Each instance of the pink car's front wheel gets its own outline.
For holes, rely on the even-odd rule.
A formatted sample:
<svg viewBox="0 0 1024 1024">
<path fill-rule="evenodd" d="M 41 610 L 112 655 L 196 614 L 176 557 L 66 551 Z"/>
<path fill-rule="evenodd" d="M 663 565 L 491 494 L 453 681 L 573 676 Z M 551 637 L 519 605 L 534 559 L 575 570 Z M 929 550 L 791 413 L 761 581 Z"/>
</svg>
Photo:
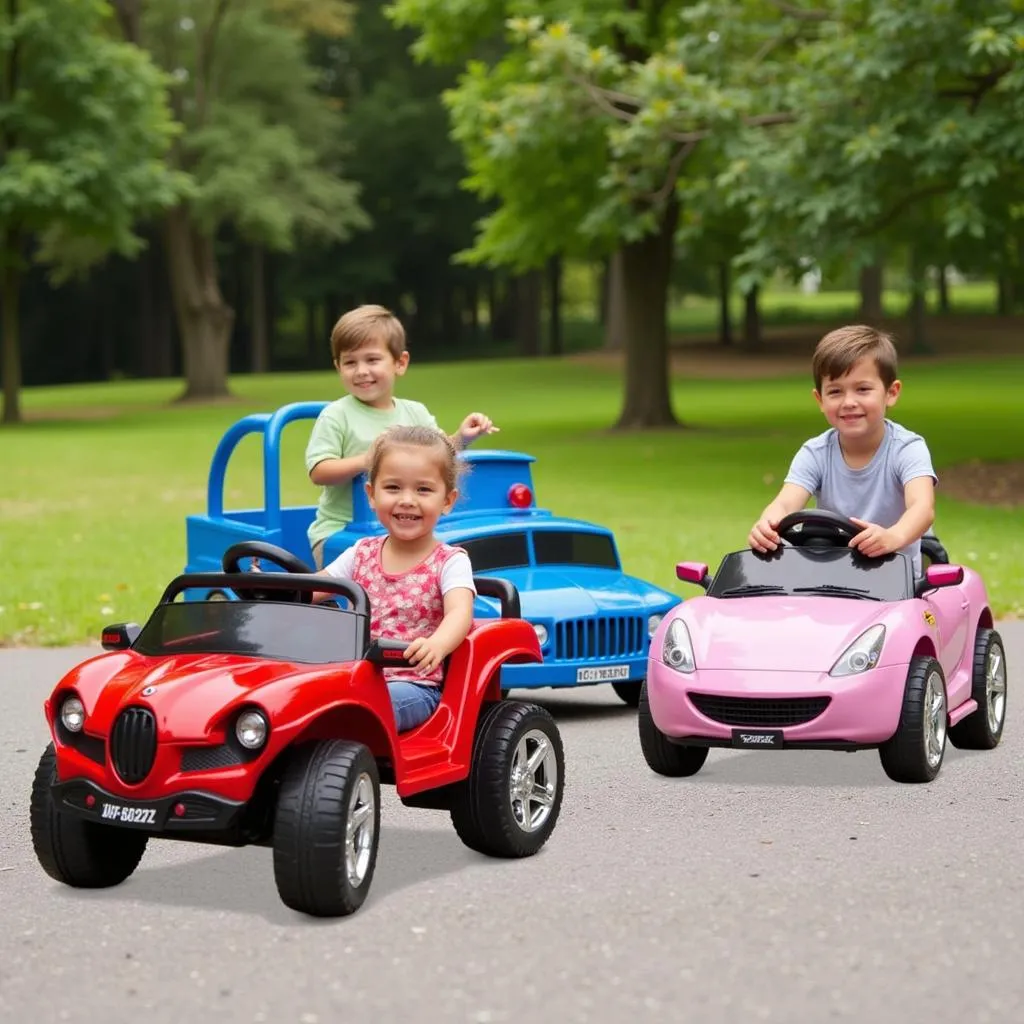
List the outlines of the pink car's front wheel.
<svg viewBox="0 0 1024 1024">
<path fill-rule="evenodd" d="M 640 689 L 638 709 L 638 726 L 641 748 L 646 761 L 651 769 L 661 775 L 671 777 L 681 777 L 695 775 L 706 761 L 709 751 L 707 746 L 681 745 L 673 742 L 656 727 L 651 714 L 647 693 L 647 683 L 643 682 Z"/>
<path fill-rule="evenodd" d="M 910 663 L 898 727 L 893 737 L 880 746 L 879 753 L 883 769 L 893 781 L 907 783 L 932 782 L 942 766 L 946 746 L 948 710 L 944 674 L 938 661 L 931 657 L 915 657 Z"/>
</svg>

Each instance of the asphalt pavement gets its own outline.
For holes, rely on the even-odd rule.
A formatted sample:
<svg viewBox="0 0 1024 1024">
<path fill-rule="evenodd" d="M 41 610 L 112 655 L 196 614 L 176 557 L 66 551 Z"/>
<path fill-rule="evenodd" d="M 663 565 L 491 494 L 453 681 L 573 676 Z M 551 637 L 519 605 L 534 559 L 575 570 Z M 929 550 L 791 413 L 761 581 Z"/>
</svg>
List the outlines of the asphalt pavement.
<svg viewBox="0 0 1024 1024">
<path fill-rule="evenodd" d="M 1024 881 L 1019 867 L 1024 825 L 1024 714 L 1013 685 L 1024 662 L 1024 622 L 1002 623 L 1012 687 L 1003 744 L 991 753 L 948 751 L 942 773 L 932 785 L 901 786 L 886 779 L 876 753 L 712 751 L 704 770 L 691 779 L 666 780 L 649 772 L 640 752 L 634 715 L 606 688 L 512 693 L 547 705 L 559 723 L 566 751 L 567 785 L 561 819 L 548 845 L 534 858 L 510 862 L 487 859 L 463 847 L 444 812 L 407 809 L 385 788 L 380 854 L 372 891 L 360 912 L 343 920 L 317 921 L 290 912 L 277 898 L 269 849 L 227 849 L 153 840 L 137 872 L 119 888 L 97 891 L 71 890 L 45 876 L 30 846 L 28 812 L 31 777 L 48 738 L 40 704 L 61 674 L 94 650 L 0 650 L 0 1021 L 196 1022 L 425 1022 L 749 1022 L 1013 1022 L 1024 1019 Z"/>
</svg>

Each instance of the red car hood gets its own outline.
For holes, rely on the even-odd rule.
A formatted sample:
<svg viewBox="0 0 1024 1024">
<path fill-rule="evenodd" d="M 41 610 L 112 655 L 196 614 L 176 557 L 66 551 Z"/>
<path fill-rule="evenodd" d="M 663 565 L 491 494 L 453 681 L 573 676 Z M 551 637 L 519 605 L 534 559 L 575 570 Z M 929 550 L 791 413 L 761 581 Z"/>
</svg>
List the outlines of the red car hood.
<svg viewBox="0 0 1024 1024">
<path fill-rule="evenodd" d="M 181 737 L 204 734 L 211 718 L 254 696 L 260 688 L 287 680 L 289 688 L 299 685 L 306 676 L 323 677 L 325 666 L 244 657 L 236 654 L 194 654 L 175 656 L 149 657 L 127 653 L 98 658 L 82 666 L 77 678 L 66 680 L 78 690 L 86 706 L 90 732 L 108 733 L 118 712 L 128 703 L 146 704 L 156 715 L 159 728 Z M 337 672 L 349 671 L 349 666 L 331 666 Z"/>
<path fill-rule="evenodd" d="M 726 599 L 699 597 L 685 601 L 678 614 L 687 624 L 698 669 L 828 672 L 849 645 L 870 626 L 885 620 L 892 607 L 888 603 L 843 598 L 762 596 Z"/>
</svg>

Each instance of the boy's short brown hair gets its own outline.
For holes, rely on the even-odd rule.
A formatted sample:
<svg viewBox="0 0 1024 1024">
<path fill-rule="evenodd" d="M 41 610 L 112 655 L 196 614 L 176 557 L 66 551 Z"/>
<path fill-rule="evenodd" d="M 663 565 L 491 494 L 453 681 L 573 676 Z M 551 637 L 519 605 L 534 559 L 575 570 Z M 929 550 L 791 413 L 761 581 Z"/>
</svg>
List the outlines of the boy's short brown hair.
<svg viewBox="0 0 1024 1024">
<path fill-rule="evenodd" d="M 333 327 L 330 339 L 333 362 L 338 363 L 342 354 L 353 351 L 370 342 L 381 340 L 396 360 L 406 351 L 406 334 L 401 322 L 391 311 L 380 305 L 364 304 L 344 314 Z"/>
<path fill-rule="evenodd" d="M 889 334 L 874 327 L 865 325 L 848 325 L 829 332 L 817 344 L 812 361 L 812 372 L 816 389 L 820 392 L 823 380 L 827 378 L 836 379 L 845 375 L 855 363 L 864 358 L 874 359 L 880 378 L 887 389 L 897 378 L 897 351 L 892 338 Z"/>
</svg>

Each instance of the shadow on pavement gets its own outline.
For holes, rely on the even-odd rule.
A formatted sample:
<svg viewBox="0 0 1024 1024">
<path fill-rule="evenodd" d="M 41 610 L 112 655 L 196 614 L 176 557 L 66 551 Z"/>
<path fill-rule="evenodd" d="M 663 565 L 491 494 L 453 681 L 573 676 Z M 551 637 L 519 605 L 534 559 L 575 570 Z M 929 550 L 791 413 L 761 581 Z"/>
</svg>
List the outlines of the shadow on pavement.
<svg viewBox="0 0 1024 1024">
<path fill-rule="evenodd" d="M 834 788 L 895 787 L 907 784 L 892 782 L 884 772 L 877 751 L 869 749 L 850 753 L 841 751 L 793 750 L 789 751 L 737 752 L 721 749 L 712 749 L 704 766 L 696 775 L 679 781 L 693 785 L 716 786 L 801 786 L 821 789 Z M 936 783 L 940 782 L 945 774 L 957 771 L 957 761 L 972 759 L 987 752 L 959 750 L 949 745 Z"/>
<path fill-rule="evenodd" d="M 64 890 L 78 900 L 94 902 L 131 900 L 147 904 L 193 908 L 259 916 L 276 925 L 328 925 L 358 919 L 390 895 L 412 885 L 458 872 L 489 859 L 464 847 L 453 830 L 425 830 L 383 826 L 377 864 L 369 895 L 362 908 L 349 918 L 320 919 L 297 913 L 280 902 L 273 876 L 273 854 L 271 848 L 257 847 L 222 849 L 201 859 L 146 870 L 146 855 L 134 875 L 119 887 L 103 890 Z M 153 840 L 148 849 L 155 849 L 157 844 L 177 841 Z"/>
</svg>

